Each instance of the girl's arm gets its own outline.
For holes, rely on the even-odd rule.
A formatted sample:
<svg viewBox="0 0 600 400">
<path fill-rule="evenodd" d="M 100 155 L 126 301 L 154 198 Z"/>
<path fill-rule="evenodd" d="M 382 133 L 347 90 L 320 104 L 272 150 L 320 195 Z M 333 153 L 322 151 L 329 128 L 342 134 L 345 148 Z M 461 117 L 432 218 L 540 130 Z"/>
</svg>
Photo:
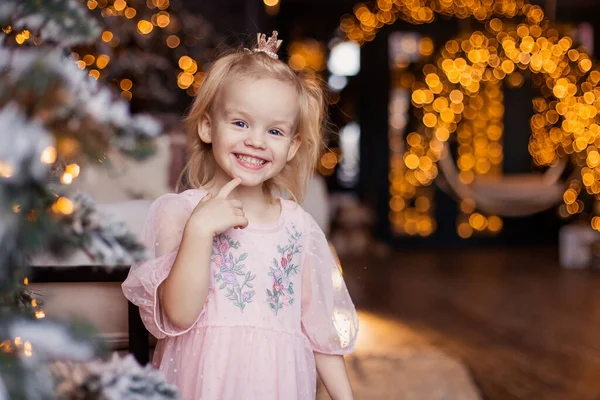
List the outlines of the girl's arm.
<svg viewBox="0 0 600 400">
<path fill-rule="evenodd" d="M 166 280 L 159 287 L 159 297 L 160 303 L 171 323 L 181 329 L 186 329 L 194 323 L 203 308 L 208 293 L 210 274 L 210 259 L 212 251 L 212 234 L 205 233 L 190 229 L 186 226 L 178 253 L 170 273 Z"/>
<path fill-rule="evenodd" d="M 213 237 L 232 227 L 244 228 L 249 224 L 242 210 L 242 203 L 237 200 L 228 200 L 226 196 L 241 183 L 241 179 L 234 179 L 221 188 L 214 198 L 209 194 L 204 197 L 195 208 L 185 226 L 177 256 L 169 275 L 159 287 L 159 301 L 171 323 L 182 329 L 187 329 L 195 322 L 202 310 L 208 294 L 210 279 L 210 269 Z"/>
<path fill-rule="evenodd" d="M 341 355 L 331 355 L 322 353 L 314 352 L 315 359 L 318 373 L 325 386 L 330 397 L 334 400 L 352 400 L 353 398 L 352 390 L 345 366 L 344 357 Z"/>
</svg>

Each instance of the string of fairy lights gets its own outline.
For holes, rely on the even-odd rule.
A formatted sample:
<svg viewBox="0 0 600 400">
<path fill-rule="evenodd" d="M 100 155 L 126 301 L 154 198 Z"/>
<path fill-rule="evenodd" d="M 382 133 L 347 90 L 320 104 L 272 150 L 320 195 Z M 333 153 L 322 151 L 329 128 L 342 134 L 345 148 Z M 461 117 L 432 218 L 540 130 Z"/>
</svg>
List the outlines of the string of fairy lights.
<svg viewBox="0 0 600 400">
<path fill-rule="evenodd" d="M 401 19 L 413 24 L 433 23 L 436 15 L 455 17 L 463 19 L 472 17 L 480 21 L 485 21 L 495 16 L 507 18 L 512 18 L 516 16 L 525 4 L 525 0 L 501 0 L 465 1 L 443 0 L 378 0 L 370 6 L 361 2 L 354 6 L 353 15 L 346 15 L 342 17 L 339 26 L 348 39 L 362 44 L 373 40 L 380 29 L 385 25 L 390 25 Z"/>
<path fill-rule="evenodd" d="M 100 9 L 102 18 L 121 17 L 135 22 L 139 36 L 150 36 L 157 28 L 165 31 L 164 45 L 171 49 L 178 48 L 185 39 L 179 31 L 181 27 L 179 21 L 169 12 L 170 0 L 148 0 L 144 1 L 138 0 L 89 0 L 86 4 L 89 10 Z M 205 75 L 199 67 L 197 61 L 186 55 L 179 56 L 178 64 L 180 69 L 177 78 L 177 84 L 179 88 L 185 90 L 191 97 L 195 94 L 202 83 Z M 72 56 L 80 69 L 87 69 L 89 75 L 96 79 L 102 77 L 102 71 L 108 66 L 111 61 L 110 55 L 105 53 L 91 54 L 80 54 L 73 51 Z M 131 100 L 133 96 L 133 83 L 131 79 L 124 77 L 119 80 L 120 96 L 127 100 Z M 105 29 L 101 36 L 101 40 L 113 48 L 117 48 L 121 43 L 118 32 L 113 32 Z M 15 42 L 21 46 L 30 40 L 38 40 L 33 38 L 27 29 L 14 35 Z M 5 34 L 13 33 L 11 27 L 3 29 Z"/>
<path fill-rule="evenodd" d="M 137 33 L 142 36 L 150 35 L 156 29 L 162 29 L 167 33 L 163 43 L 170 49 L 178 48 L 184 40 L 180 33 L 180 24 L 176 17 L 169 13 L 170 0 L 146 0 L 145 4 L 146 12 L 142 12 L 141 7 L 133 2 L 128 3 L 124 0 L 115 0 L 111 3 L 106 0 L 91 0 L 86 3 L 91 11 L 96 8 L 102 9 L 101 15 L 104 17 L 119 16 L 136 21 Z M 180 71 L 177 76 L 177 84 L 179 88 L 185 90 L 191 97 L 196 93 L 204 79 L 204 74 L 200 69 L 196 60 L 187 55 L 181 55 L 178 60 Z M 133 82 L 129 78 L 124 78 L 118 83 L 121 90 L 121 96 L 128 100 L 132 99 L 132 92 Z M 116 33 L 107 30 L 102 33 L 102 40 L 112 47 L 119 46 L 120 41 Z M 104 68 L 110 60 L 107 55 L 99 55 L 96 63 L 97 69 L 90 70 L 90 74 L 96 78 L 100 77 L 99 70 Z M 90 67 L 93 62 L 93 55 L 86 55 L 90 58 L 85 64 Z M 148 19 L 148 11 L 151 14 Z M 84 61 L 86 56 L 82 56 Z"/>
<path fill-rule="evenodd" d="M 487 143 L 482 134 L 478 142 L 479 148 L 464 142 L 474 132 L 487 133 L 487 139 L 496 140 L 501 138 L 503 108 L 501 100 L 485 105 L 483 97 L 496 82 L 496 93 L 501 94 L 497 83 L 505 80 L 510 87 L 523 85 L 524 73 L 529 73 L 534 85 L 540 90 L 540 96 L 534 99 L 534 115 L 531 120 L 532 133 L 529 148 L 535 162 L 539 165 L 554 166 L 559 158 L 571 154 L 594 154 L 597 124 L 594 88 L 598 82 L 592 73 L 584 79 L 593 64 L 585 52 L 574 49 L 572 40 L 553 29 L 538 24 L 543 20 L 543 12 L 538 8 L 524 6 L 523 11 L 527 17 L 527 22 L 514 26 L 504 24 L 498 19 L 492 19 L 487 25 L 487 34 L 475 31 L 467 39 L 447 42 L 435 67 L 427 65 L 424 69 L 426 90 L 433 90 L 432 102 L 414 103 L 415 107 L 422 107 L 426 141 L 433 139 L 445 142 L 449 136 L 446 132 L 455 133 L 459 143 L 457 164 L 460 171 L 459 178 L 463 183 L 471 184 L 476 176 L 492 173 L 501 163 L 501 143 Z M 469 224 L 458 222 L 459 236 L 465 237 L 489 224 L 485 217 L 476 219 L 469 217 Z M 417 176 L 422 175 L 423 169 L 412 161 L 420 151 L 409 145 L 405 158 L 406 168 L 414 170 Z M 573 201 L 567 208 L 568 215 L 580 212 L 581 202 Z M 591 172 L 584 169 L 581 174 L 587 174 L 589 191 L 596 181 Z M 424 179 L 417 179 L 419 184 L 430 184 L 431 173 Z M 432 162 L 439 160 L 439 152 L 431 152 Z M 463 107 L 446 107 L 448 101 Z M 440 85 L 445 88 L 436 93 Z"/>
<path fill-rule="evenodd" d="M 394 107 L 390 106 L 390 221 L 394 231 L 403 234 L 428 236 L 435 228 L 432 216 L 431 193 L 426 189 L 438 175 L 437 163 L 448 140 L 456 136 L 460 182 L 471 185 L 478 177 L 496 177 L 500 175 L 503 157 L 502 143 L 504 106 L 501 83 L 520 88 L 529 77 L 539 94 L 533 100 L 534 114 L 530 121 L 531 131 L 529 150 L 535 163 L 540 166 L 556 167 L 560 158 L 569 157 L 581 170 L 580 178 L 568 182 L 559 211 L 564 218 L 584 211 L 583 193 L 600 196 L 600 129 L 597 121 L 600 108 L 600 72 L 594 69 L 592 61 L 584 49 L 577 47 L 569 36 L 562 34 L 545 20 L 543 10 L 539 7 L 512 0 L 489 2 L 459 2 L 439 0 L 379 0 L 370 6 L 360 3 L 354 7 L 354 14 L 342 17 L 339 28 L 347 38 L 362 44 L 371 41 L 382 26 L 393 23 L 399 18 L 415 24 L 432 22 L 436 14 L 465 18 L 472 17 L 484 23 L 485 28 L 445 43 L 435 60 L 422 68 L 423 79 L 397 79 L 411 94 L 411 102 L 422 124 L 421 128 L 406 135 L 401 145 L 394 144 Z M 457 233 L 465 239 L 476 232 L 497 233 L 502 227 L 502 219 L 494 215 L 486 216 L 476 211 L 477 206 L 472 199 L 462 199 L 459 204 L 461 213 L 457 221 Z M 592 227 L 600 231 L 600 217 L 594 216 L 591 220 Z"/>
</svg>

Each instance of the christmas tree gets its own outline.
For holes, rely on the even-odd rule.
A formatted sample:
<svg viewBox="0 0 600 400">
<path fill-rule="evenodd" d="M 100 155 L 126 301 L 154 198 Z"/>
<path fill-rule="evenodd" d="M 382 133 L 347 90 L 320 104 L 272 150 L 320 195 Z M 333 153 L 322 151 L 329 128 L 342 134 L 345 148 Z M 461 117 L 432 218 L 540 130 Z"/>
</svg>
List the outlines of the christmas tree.
<svg viewBox="0 0 600 400">
<path fill-rule="evenodd" d="M 35 399 L 74 398 L 115 399 L 169 399 L 178 397 L 176 390 L 164 382 L 159 374 L 148 367 L 143 369 L 130 358 L 102 362 L 103 344 L 93 340 L 89 326 L 45 319 L 38 300 L 26 289 L 29 262 L 34 254 L 42 252 L 60 256 L 72 249 L 80 248 L 105 265 L 126 265 L 145 258 L 145 250 L 122 224 L 99 215 L 93 202 L 83 194 L 71 193 L 68 184 L 79 175 L 79 163 L 85 159 L 99 159 L 111 146 L 132 157 L 140 158 L 152 154 L 153 138 L 161 132 L 161 126 L 150 117 L 130 114 L 128 103 L 77 66 L 72 54 L 74 46 L 92 45 L 102 33 L 101 27 L 82 4 L 75 0 L 4 0 L 0 6 L 0 26 L 4 33 L 0 38 L 0 399 Z"/>
<path fill-rule="evenodd" d="M 203 66 L 212 56 L 212 51 L 222 40 L 209 23 L 200 16 L 183 11 L 180 2 L 167 0 L 91 0 L 86 3 L 102 29 L 101 39 L 90 46 L 79 46 L 74 49 L 74 55 L 80 68 L 86 68 L 92 76 L 107 81 L 121 91 L 121 96 L 131 102 L 132 108 L 162 112 L 166 109 L 188 106 L 190 96 L 196 93 L 204 78 Z"/>
</svg>

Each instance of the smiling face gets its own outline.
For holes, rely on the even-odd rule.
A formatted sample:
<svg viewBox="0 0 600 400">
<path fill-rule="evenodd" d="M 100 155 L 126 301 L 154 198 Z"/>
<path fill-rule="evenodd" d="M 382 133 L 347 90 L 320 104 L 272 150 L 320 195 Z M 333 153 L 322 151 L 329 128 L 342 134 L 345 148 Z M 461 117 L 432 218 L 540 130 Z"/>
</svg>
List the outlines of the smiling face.
<svg viewBox="0 0 600 400">
<path fill-rule="evenodd" d="M 224 183 L 233 178 L 241 178 L 243 186 L 258 186 L 279 174 L 289 160 L 293 158 L 300 144 L 300 137 L 296 134 L 299 109 L 297 92 L 292 85 L 273 79 L 231 78 L 224 82 L 215 100 L 213 111 L 203 118 L 198 128 L 200 139 L 206 143 L 212 143 L 213 154 L 216 162 L 215 182 Z"/>
</svg>

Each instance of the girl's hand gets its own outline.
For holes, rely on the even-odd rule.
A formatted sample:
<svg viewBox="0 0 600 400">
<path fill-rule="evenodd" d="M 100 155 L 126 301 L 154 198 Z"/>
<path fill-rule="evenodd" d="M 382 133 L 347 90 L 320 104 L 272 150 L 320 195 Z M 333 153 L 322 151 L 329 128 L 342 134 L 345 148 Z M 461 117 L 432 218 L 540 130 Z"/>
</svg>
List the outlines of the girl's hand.
<svg viewBox="0 0 600 400">
<path fill-rule="evenodd" d="M 228 195 L 241 183 L 241 178 L 235 178 L 222 187 L 218 193 L 213 198 L 210 193 L 203 197 L 193 211 L 186 226 L 186 230 L 192 229 L 194 232 L 212 237 L 221 233 L 232 227 L 240 228 L 244 228 L 248 225 L 248 221 L 244 213 L 241 201 L 233 199 L 227 199 Z"/>
</svg>

